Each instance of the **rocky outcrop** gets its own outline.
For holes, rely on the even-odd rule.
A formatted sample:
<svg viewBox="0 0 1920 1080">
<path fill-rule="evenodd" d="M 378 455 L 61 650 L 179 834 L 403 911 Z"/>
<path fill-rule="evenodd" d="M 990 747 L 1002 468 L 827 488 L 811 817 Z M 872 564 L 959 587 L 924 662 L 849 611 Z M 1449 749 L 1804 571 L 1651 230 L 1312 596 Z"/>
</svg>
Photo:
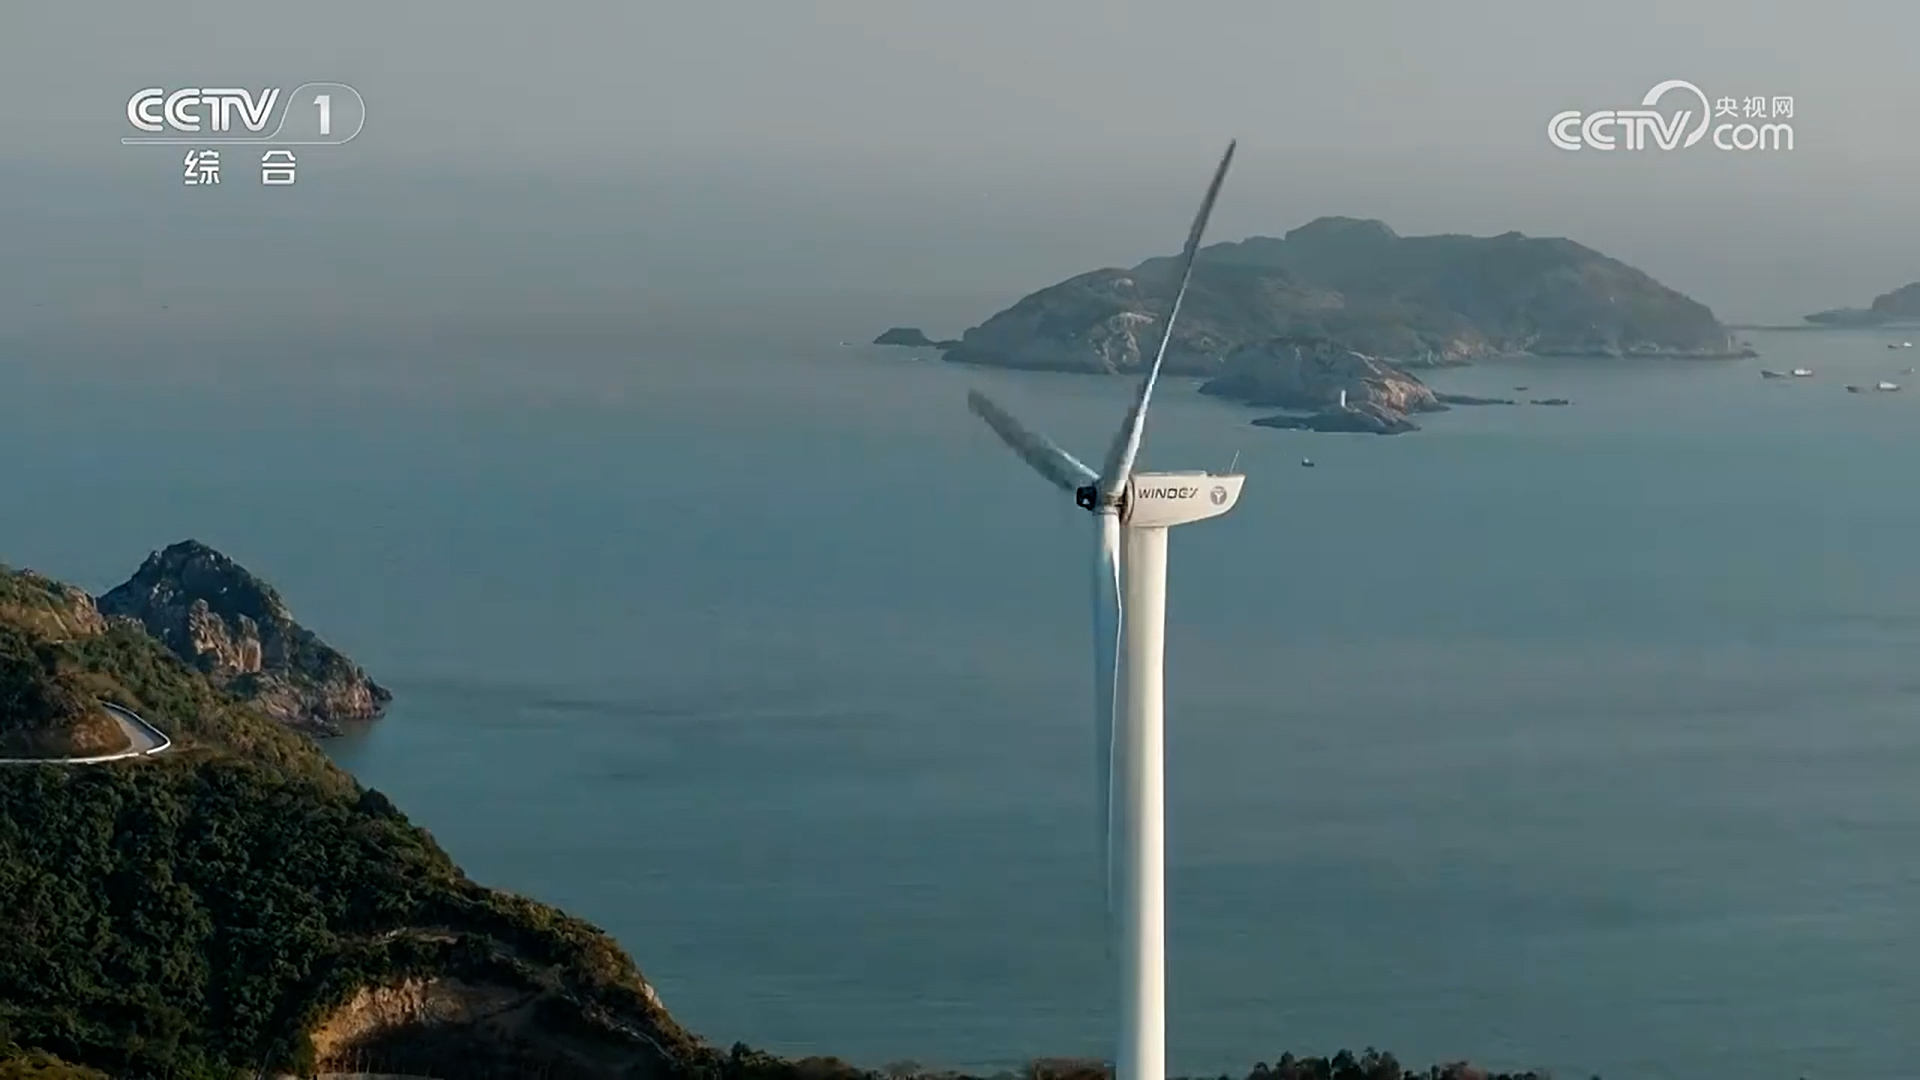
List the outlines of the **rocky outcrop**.
<svg viewBox="0 0 1920 1080">
<path fill-rule="evenodd" d="M 1228 352 L 1219 376 L 1200 387 L 1203 394 L 1234 399 L 1256 406 L 1290 411 L 1252 421 L 1258 426 L 1307 431 L 1400 434 L 1420 430 L 1409 414 L 1442 411 L 1448 408 L 1423 381 L 1374 357 L 1350 350 L 1326 338 L 1292 337 L 1245 343 Z"/>
<path fill-rule="evenodd" d="M 527 1007 L 541 996 L 536 992 L 500 986 L 476 984 L 457 978 L 410 978 L 389 986 L 364 986 L 355 991 L 351 998 L 322 1019 L 309 1034 L 316 1062 L 323 1070 L 342 1070 L 358 1064 L 357 1056 L 432 1029 L 471 1028 L 490 1024 L 506 1033 L 525 1026 Z"/>
<path fill-rule="evenodd" d="M 1290 430 L 1399 434 L 1420 430 L 1411 414 L 1446 411 L 1452 405 L 1513 405 L 1512 399 L 1436 393 L 1417 377 L 1378 358 L 1348 349 L 1327 338 L 1291 337 L 1244 343 L 1225 356 L 1220 375 L 1201 386 L 1200 393 L 1237 400 L 1255 406 L 1289 411 L 1253 421 L 1256 425 Z"/>
<path fill-rule="evenodd" d="M 1486 238 L 1454 235 L 1401 237 L 1380 221 L 1324 217 L 1277 238 L 1257 237 L 1203 249 L 1167 355 L 1167 370 L 1178 375 L 1214 376 L 1232 350 L 1243 344 L 1281 337 L 1317 337 L 1404 368 L 1456 364 L 1492 356 L 1525 354 L 1700 357 L 1749 355 L 1707 308 L 1639 271 L 1565 238 L 1530 238 L 1516 232 Z M 946 359 L 989 366 L 1098 372 L 1134 371 L 1153 358 L 1177 283 L 1175 259 L 1156 257 L 1129 269 L 1097 269 L 1034 293 L 965 333 Z"/>
<path fill-rule="evenodd" d="M 1868 308 L 1837 308 L 1804 316 L 1804 320 L 1816 324 L 1838 326 L 1872 326 L 1894 324 L 1920 323 L 1920 282 L 1915 282 L 1876 297 Z"/>
<path fill-rule="evenodd" d="M 1370 402 L 1354 407 L 1333 407 L 1309 415 L 1281 414 L 1259 418 L 1253 421 L 1255 425 L 1280 429 L 1389 435 L 1418 431 L 1419 427 L 1406 414 Z"/>
<path fill-rule="evenodd" d="M 1201 393 L 1243 401 L 1250 405 L 1295 410 L 1319 410 L 1344 405 L 1350 409 L 1369 405 L 1402 415 L 1445 410 L 1434 392 L 1418 378 L 1375 357 L 1356 352 L 1326 338 L 1290 337 L 1244 343 L 1231 350 L 1222 361 L 1220 375 L 1202 386 Z"/>
<path fill-rule="evenodd" d="M 341 721 L 378 718 L 392 697 L 346 657 L 295 621 L 286 605 L 271 587 L 224 555 L 197 541 L 187 540 L 150 555 L 131 579 L 100 597 L 97 608 L 107 616 L 131 618 L 189 664 L 284 723 L 317 733 L 335 733 Z"/>
<path fill-rule="evenodd" d="M 314 1063 L 321 1075 L 374 1073 L 471 1077 L 571 1076 L 587 1080 L 629 1080 L 661 1074 L 684 1056 L 686 1047 L 663 1044 L 656 1035 L 671 1037 L 672 1022 L 644 982 L 637 1010 L 592 1005 L 548 970 L 522 960 L 508 961 L 495 979 L 478 973 L 418 975 L 359 986 L 347 999 L 322 1015 L 306 1032 Z"/>
<path fill-rule="evenodd" d="M 0 620 L 31 630 L 50 640 L 67 640 L 98 635 L 107 629 L 107 621 L 97 609 L 94 599 L 82 590 L 28 570 L 14 571 L 0 564 Z"/>
</svg>

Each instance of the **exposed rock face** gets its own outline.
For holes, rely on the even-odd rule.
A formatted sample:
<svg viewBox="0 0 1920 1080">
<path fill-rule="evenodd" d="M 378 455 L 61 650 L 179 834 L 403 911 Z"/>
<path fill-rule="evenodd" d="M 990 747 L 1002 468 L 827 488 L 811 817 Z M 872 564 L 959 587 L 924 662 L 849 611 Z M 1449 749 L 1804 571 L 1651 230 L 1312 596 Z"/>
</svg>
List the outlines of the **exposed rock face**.
<svg viewBox="0 0 1920 1080">
<path fill-rule="evenodd" d="M 1241 400 L 1251 405 L 1296 410 L 1318 410 L 1341 406 L 1343 391 L 1348 409 L 1371 406 L 1402 414 L 1445 410 L 1432 390 L 1416 377 L 1373 357 L 1349 349 L 1328 338 L 1288 337 L 1245 343 L 1232 349 L 1222 362 L 1220 375 L 1202 386 L 1201 393 Z"/>
<path fill-rule="evenodd" d="M 1489 238 L 1454 236 L 1400 237 L 1380 221 L 1322 217 L 1279 238 L 1259 237 L 1204 248 L 1166 360 L 1170 373 L 1213 376 L 1236 345 L 1278 337 L 1323 337 L 1356 352 L 1404 366 L 1452 364 L 1503 354 L 1690 356 L 1747 355 L 1708 309 L 1633 268 L 1571 241 L 1511 233 Z M 964 334 L 947 359 L 990 366 L 1083 371 L 1130 371 L 1153 357 L 1177 283 L 1175 259 L 1156 257 L 1129 269 L 1098 269 L 1034 293 Z"/>
<path fill-rule="evenodd" d="M 440 1076 L 569 1076 L 589 1080 L 625 1080 L 656 1075 L 670 1054 L 629 1018 L 604 1014 L 581 1016 L 578 1003 L 560 986 L 508 985 L 452 976 L 433 976 L 358 988 L 348 1000 L 322 1018 L 308 1034 L 320 1072 L 359 1075 L 368 1064 L 393 1073 Z"/>
<path fill-rule="evenodd" d="M 92 597 L 82 590 L 28 570 L 13 571 L 0 564 L 0 618 L 30 629 L 51 640 L 66 640 L 97 635 L 106 630 L 107 622 L 98 610 Z"/>
<path fill-rule="evenodd" d="M 1893 323 L 1907 323 L 1920 322 L 1920 282 L 1915 282 L 1876 297 L 1867 309 L 1839 308 L 1804 316 L 1808 322 L 1830 325 L 1872 326 Z"/>
<path fill-rule="evenodd" d="M 388 1040 L 411 1029 L 471 1024 L 517 1012 L 538 994 L 504 987 L 476 985 L 454 978 L 414 979 L 389 986 L 360 987 L 346 1003 L 324 1018 L 310 1034 L 316 1059 L 323 1067 L 348 1065 L 353 1051 Z"/>
<path fill-rule="evenodd" d="M 221 685 L 247 698 L 281 722 L 320 733 L 336 732 L 339 721 L 378 718 L 392 697 L 347 658 L 294 621 L 286 605 L 271 587 L 222 554 L 191 539 L 150 555 L 131 579 L 101 597 L 98 607 L 106 616 L 133 618 L 177 655 Z"/>
<path fill-rule="evenodd" d="M 1223 360 L 1221 374 L 1201 387 L 1201 393 L 1240 400 L 1255 406 L 1286 409 L 1289 413 L 1255 419 L 1255 425 L 1295 430 L 1397 434 L 1420 430 L 1409 414 L 1445 411 L 1452 405 L 1513 405 L 1514 400 L 1436 393 L 1417 377 L 1382 360 L 1346 348 L 1328 338 L 1290 337 L 1244 343 L 1231 350 Z"/>
<path fill-rule="evenodd" d="M 1143 282 L 1134 271 L 1107 269 L 1094 271 L 1033 294 L 962 335 L 960 344 L 945 356 L 957 362 L 1026 369 L 1107 372 L 1135 371 L 1153 357 L 1171 296 L 1161 296 L 1158 281 Z M 1179 374 L 1210 374 L 1219 355 L 1230 343 L 1204 317 L 1187 308 L 1169 347 L 1166 370 Z"/>
</svg>

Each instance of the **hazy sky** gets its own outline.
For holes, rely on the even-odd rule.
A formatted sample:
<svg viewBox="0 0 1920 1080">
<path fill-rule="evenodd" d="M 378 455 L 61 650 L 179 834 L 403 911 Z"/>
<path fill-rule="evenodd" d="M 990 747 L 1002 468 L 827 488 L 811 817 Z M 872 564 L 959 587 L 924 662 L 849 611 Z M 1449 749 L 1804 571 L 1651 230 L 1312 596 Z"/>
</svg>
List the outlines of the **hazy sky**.
<svg viewBox="0 0 1920 1080">
<path fill-rule="evenodd" d="M 426 314 L 545 326 L 571 318 L 695 326 L 717 317 L 773 323 L 804 310 L 824 332 L 861 333 L 904 319 L 950 333 L 1065 275 L 1172 251 L 1219 147 L 1236 135 L 1244 148 L 1215 223 L 1218 238 L 1279 233 L 1323 213 L 1380 217 L 1400 231 L 1567 235 L 1639 266 L 1733 320 L 1786 320 L 1920 278 L 1920 152 L 1909 132 L 1920 101 L 1920 7 L 1893 3 L 1755 4 L 1727 0 L 1604 4 L 1026 0 L 695 3 L 332 0 L 320 5 L 102 3 L 9 5 L 0 20 L 0 317 L 16 328 L 139 326 L 162 303 L 176 322 L 370 328 Z M 353 145 L 307 151 L 297 187 L 265 192 L 242 171 L 218 191 L 184 188 L 176 148 L 121 147 L 126 97 L 141 86 L 292 85 L 345 80 L 364 94 L 370 120 Z M 1713 96 L 1793 96 L 1793 152 L 1566 153 L 1547 144 L 1546 121 L 1557 110 L 1634 107 L 1650 85 L 1688 79 Z"/>
</svg>

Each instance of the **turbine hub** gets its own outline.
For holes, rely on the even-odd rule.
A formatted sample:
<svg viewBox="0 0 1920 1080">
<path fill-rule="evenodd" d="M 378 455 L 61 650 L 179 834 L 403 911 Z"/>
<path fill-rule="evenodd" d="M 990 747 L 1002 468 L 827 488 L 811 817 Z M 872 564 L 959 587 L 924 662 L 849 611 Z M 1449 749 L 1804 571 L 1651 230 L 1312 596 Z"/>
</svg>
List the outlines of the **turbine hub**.
<svg viewBox="0 0 1920 1080">
<path fill-rule="evenodd" d="M 1091 512 L 1099 512 L 1103 507 L 1098 487 L 1094 485 L 1086 485 L 1075 489 L 1075 500 L 1077 505 Z M 1106 502 L 1106 507 L 1123 508 L 1126 501 L 1126 489 L 1123 485 L 1122 491 L 1114 498 Z"/>
</svg>

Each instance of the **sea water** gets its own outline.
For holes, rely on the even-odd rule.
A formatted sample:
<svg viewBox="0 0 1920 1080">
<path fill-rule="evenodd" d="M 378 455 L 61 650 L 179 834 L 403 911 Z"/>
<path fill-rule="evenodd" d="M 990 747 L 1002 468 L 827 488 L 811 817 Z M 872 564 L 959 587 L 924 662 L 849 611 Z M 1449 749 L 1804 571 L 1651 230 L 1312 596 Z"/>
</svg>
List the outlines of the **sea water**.
<svg viewBox="0 0 1920 1080">
<path fill-rule="evenodd" d="M 0 448 L 10 462 L 2 557 L 105 590 L 153 548 L 193 535 L 279 585 L 297 615 L 397 692 L 388 718 L 327 745 L 338 762 L 391 796 L 477 879 L 560 905 L 617 935 L 680 1021 L 718 1043 L 992 1070 L 1037 1055 L 1101 1055 L 1111 1039 L 1113 973 L 1102 951 L 1090 724 L 1089 520 L 994 441 L 963 404 L 975 384 L 1088 460 L 1100 456 L 1129 391 L 1121 380 L 968 370 L 832 341 L 763 351 L 699 341 L 533 346 L 308 342 L 267 362 L 213 352 L 137 376 L 89 363 L 28 365 L 0 402 Z M 1397 438 L 1270 431 L 1176 379 L 1155 403 L 1145 461 L 1155 468 L 1241 468 L 1250 478 L 1235 512 L 1173 535 L 1168 636 L 1170 1066 L 1184 1073 L 1236 1072 L 1280 1054 L 1381 1046 L 1414 1063 L 1448 1059 L 1617 1077 L 1909 1076 L 1920 1004 L 1920 675 L 1919 384 L 1908 393 L 1847 395 L 1840 384 L 1907 380 L 1874 334 L 1757 334 L 1764 358 L 1739 362 L 1563 361 L 1481 366 L 1429 376 L 1443 390 L 1574 404 L 1458 407 Z M 1814 379 L 1762 380 L 1758 369 L 1804 365 Z"/>
</svg>

